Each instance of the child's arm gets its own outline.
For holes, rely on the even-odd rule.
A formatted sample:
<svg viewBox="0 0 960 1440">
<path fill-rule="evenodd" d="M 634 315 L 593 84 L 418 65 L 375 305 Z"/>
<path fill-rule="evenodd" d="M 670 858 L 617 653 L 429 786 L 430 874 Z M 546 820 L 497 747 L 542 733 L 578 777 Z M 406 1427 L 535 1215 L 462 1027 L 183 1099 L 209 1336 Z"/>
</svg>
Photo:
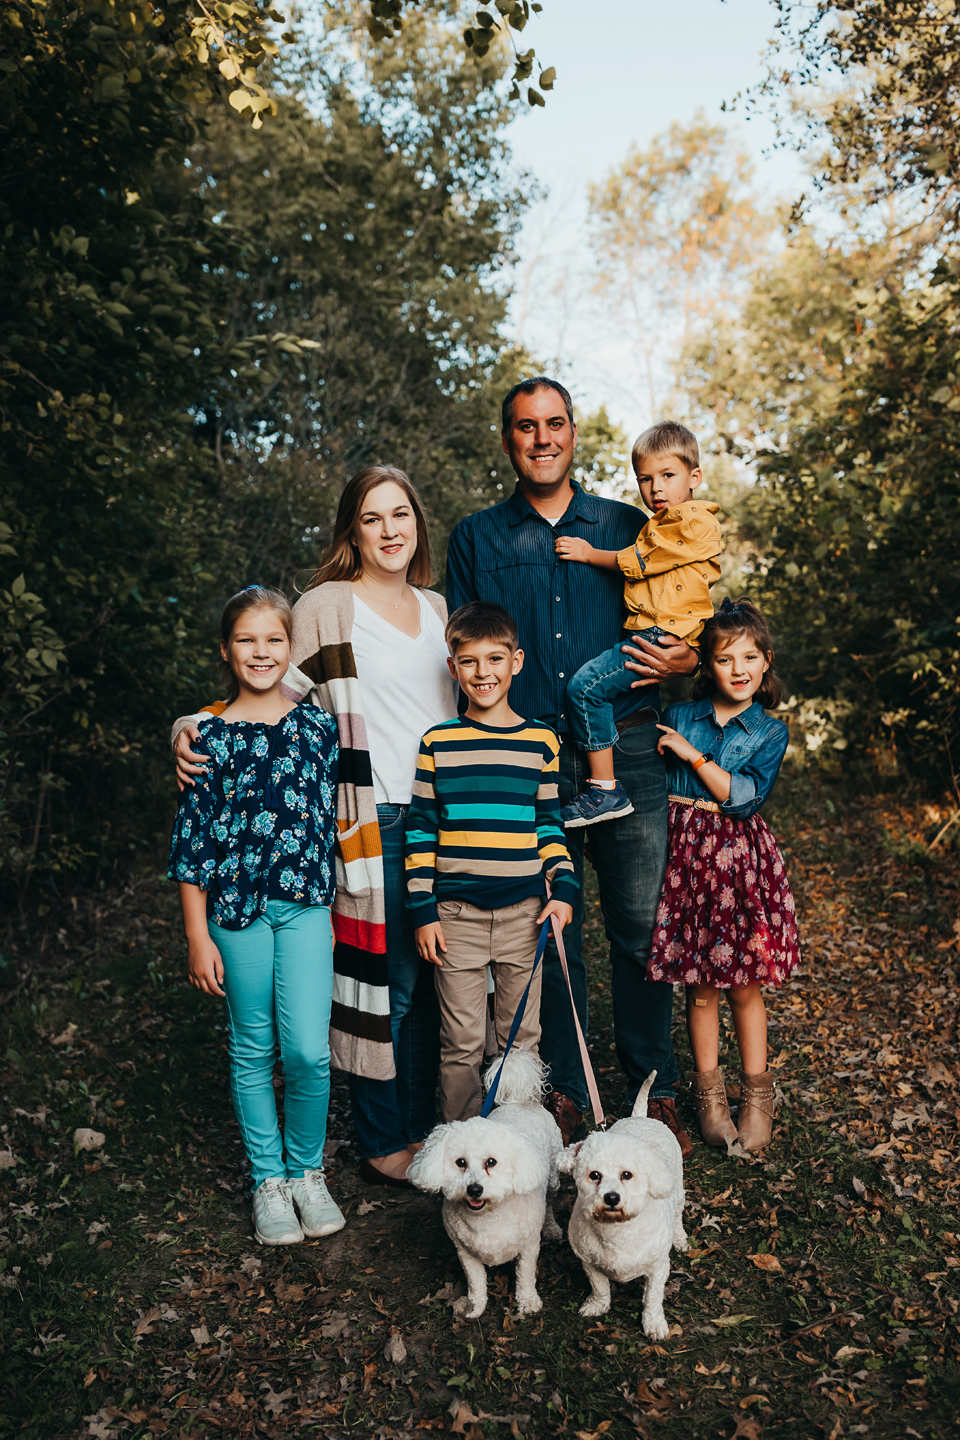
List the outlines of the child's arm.
<svg viewBox="0 0 960 1440">
<path fill-rule="evenodd" d="M 785 725 L 777 728 L 739 770 L 728 772 L 712 760 L 698 767 L 696 772 L 699 779 L 730 818 L 748 818 L 757 812 L 769 797 L 778 774 L 789 742 L 789 733 Z M 663 732 L 659 745 L 660 753 L 668 750 L 687 763 L 692 764 L 701 758 L 703 753 L 677 732 L 661 724 L 658 728 Z"/>
<path fill-rule="evenodd" d="M 551 889 L 551 897 L 539 918 L 539 924 L 549 915 L 556 914 L 562 927 L 571 922 L 579 887 L 572 860 L 566 845 L 560 812 L 557 781 L 559 773 L 559 744 L 553 736 L 545 748 L 541 779 L 536 798 L 536 819 L 539 851 L 545 875 Z"/>
<path fill-rule="evenodd" d="M 208 933 L 206 914 L 206 892 L 193 884 L 181 880 L 179 884 L 180 899 L 188 948 L 188 968 L 190 983 L 205 993 L 223 997 L 224 966 L 218 949 Z"/>
<path fill-rule="evenodd" d="M 408 895 L 407 904 L 415 928 L 418 954 L 435 965 L 443 965 L 439 951 L 445 953 L 446 947 L 438 916 L 434 891 L 440 826 L 440 806 L 435 784 L 435 761 L 430 747 L 425 738 L 421 743 L 410 808 L 407 814 L 405 868 Z"/>
<path fill-rule="evenodd" d="M 618 568 L 618 552 L 598 550 L 585 540 L 570 536 L 559 536 L 555 542 L 555 552 L 559 558 L 591 564 L 599 568 L 615 570 Z"/>
</svg>

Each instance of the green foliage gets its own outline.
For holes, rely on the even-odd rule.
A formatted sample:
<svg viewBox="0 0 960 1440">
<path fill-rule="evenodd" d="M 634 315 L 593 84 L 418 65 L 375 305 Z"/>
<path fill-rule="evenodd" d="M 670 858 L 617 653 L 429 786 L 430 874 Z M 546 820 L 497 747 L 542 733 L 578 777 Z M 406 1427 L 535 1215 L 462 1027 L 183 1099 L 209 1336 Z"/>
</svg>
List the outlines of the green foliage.
<svg viewBox="0 0 960 1440">
<path fill-rule="evenodd" d="M 495 414 L 484 395 L 498 360 L 503 303 L 491 283 L 507 254 L 519 203 L 502 177 L 504 102 L 491 91 L 497 68 L 461 67 L 462 51 L 449 23 L 425 14 L 362 63 L 343 61 L 354 41 L 350 6 L 325 6 L 326 33 L 343 32 L 318 53 L 291 50 L 272 80 L 278 110 L 266 140 L 213 111 L 201 127 L 168 73 L 105 100 L 98 89 L 105 45 L 88 14 L 61 26 L 55 55 L 0 121 L 0 284 L 8 301 L 0 320 L 0 461 L 6 478 L 0 508 L 0 645 L 7 684 L 0 712 L 3 783 L 0 848 L 5 879 L 21 893 L 31 878 L 62 887 L 67 868 L 91 875 L 131 861 L 167 829 L 172 802 L 165 737 L 168 722 L 210 681 L 215 618 L 222 597 L 253 578 L 292 587 L 295 572 L 316 563 L 344 478 L 362 463 L 386 459 L 407 467 L 423 490 L 438 534 L 494 492 Z M 30 156 L 45 185 L 23 185 L 23 117 L 31 119 Z M 310 107 L 289 92 L 311 85 Z M 34 10 L 38 49 L 46 17 Z"/>
</svg>

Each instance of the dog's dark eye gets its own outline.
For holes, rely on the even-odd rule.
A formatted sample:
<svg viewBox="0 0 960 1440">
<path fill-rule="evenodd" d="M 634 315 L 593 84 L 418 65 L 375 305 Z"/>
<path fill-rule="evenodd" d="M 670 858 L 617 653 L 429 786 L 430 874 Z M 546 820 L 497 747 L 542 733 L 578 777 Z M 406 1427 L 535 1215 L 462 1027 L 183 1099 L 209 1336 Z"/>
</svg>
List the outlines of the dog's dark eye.
<svg viewBox="0 0 960 1440">
<path fill-rule="evenodd" d="M 598 1182 L 602 1179 L 601 1172 L 594 1171 L 589 1173 L 589 1179 L 593 1182 Z"/>
<path fill-rule="evenodd" d="M 485 1168 L 489 1169 L 495 1167 L 497 1163 L 497 1159 L 490 1157 L 485 1162 Z"/>
<path fill-rule="evenodd" d="M 463 1169 L 467 1168 L 467 1163 L 465 1159 L 459 1158 L 456 1162 L 457 1167 Z"/>
<path fill-rule="evenodd" d="M 632 1172 L 623 1172 L 620 1177 L 622 1181 L 628 1181 L 633 1178 L 632 1176 Z"/>
</svg>

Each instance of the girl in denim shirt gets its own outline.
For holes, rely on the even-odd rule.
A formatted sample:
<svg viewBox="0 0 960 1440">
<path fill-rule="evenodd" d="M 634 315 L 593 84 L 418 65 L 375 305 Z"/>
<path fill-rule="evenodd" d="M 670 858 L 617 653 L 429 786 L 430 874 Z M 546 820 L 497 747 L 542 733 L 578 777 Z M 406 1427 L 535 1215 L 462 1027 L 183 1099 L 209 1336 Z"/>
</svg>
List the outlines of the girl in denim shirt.
<svg viewBox="0 0 960 1440">
<path fill-rule="evenodd" d="M 229 1029 L 230 1081 L 234 1107 L 253 1174 L 254 1231 L 259 1243 L 281 1246 L 339 1231 L 345 1219 L 327 1189 L 322 1165 L 329 1096 L 329 1033 L 333 979 L 331 909 L 335 882 L 333 847 L 338 748 L 336 721 L 322 708 L 295 700 L 280 687 L 290 661 L 292 611 L 283 595 L 252 585 L 228 601 L 221 622 L 221 654 L 227 670 L 230 700 L 199 726 L 208 759 L 206 771 L 182 796 L 171 843 L 169 877 L 178 881 L 187 938 L 189 981 L 204 993 L 225 998 Z M 273 1087 L 274 1060 L 278 1041 L 285 1077 L 285 1129 L 281 1136 Z"/>
<path fill-rule="evenodd" d="M 688 1031 L 695 1062 L 694 1095 L 703 1140 L 714 1146 L 738 1141 L 746 1150 L 758 1150 L 770 1142 L 776 1088 L 767 1064 L 766 1015 L 761 985 L 781 984 L 800 963 L 794 901 L 778 844 L 758 812 L 773 789 L 788 743 L 788 726 L 764 712 L 780 703 L 780 685 L 773 671 L 774 651 L 767 622 L 751 601 L 725 602 L 701 634 L 701 669 L 693 701 L 668 708 L 659 748 L 667 760 L 670 809 L 668 861 L 647 970 L 647 979 L 685 983 Z M 741 1060 L 739 1124 L 732 1122 L 719 1063 L 719 991 L 727 991 Z"/>
</svg>

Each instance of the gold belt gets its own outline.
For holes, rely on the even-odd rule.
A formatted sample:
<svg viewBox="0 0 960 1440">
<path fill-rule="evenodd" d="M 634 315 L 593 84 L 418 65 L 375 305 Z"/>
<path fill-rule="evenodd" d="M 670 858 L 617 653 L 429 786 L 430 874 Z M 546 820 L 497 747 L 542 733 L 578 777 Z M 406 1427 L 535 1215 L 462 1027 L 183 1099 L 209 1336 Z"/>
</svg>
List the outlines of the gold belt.
<svg viewBox="0 0 960 1440">
<path fill-rule="evenodd" d="M 711 812 L 722 813 L 722 808 L 718 803 L 700 798 L 694 798 L 670 794 L 668 798 L 669 803 L 679 804 Z"/>
</svg>

